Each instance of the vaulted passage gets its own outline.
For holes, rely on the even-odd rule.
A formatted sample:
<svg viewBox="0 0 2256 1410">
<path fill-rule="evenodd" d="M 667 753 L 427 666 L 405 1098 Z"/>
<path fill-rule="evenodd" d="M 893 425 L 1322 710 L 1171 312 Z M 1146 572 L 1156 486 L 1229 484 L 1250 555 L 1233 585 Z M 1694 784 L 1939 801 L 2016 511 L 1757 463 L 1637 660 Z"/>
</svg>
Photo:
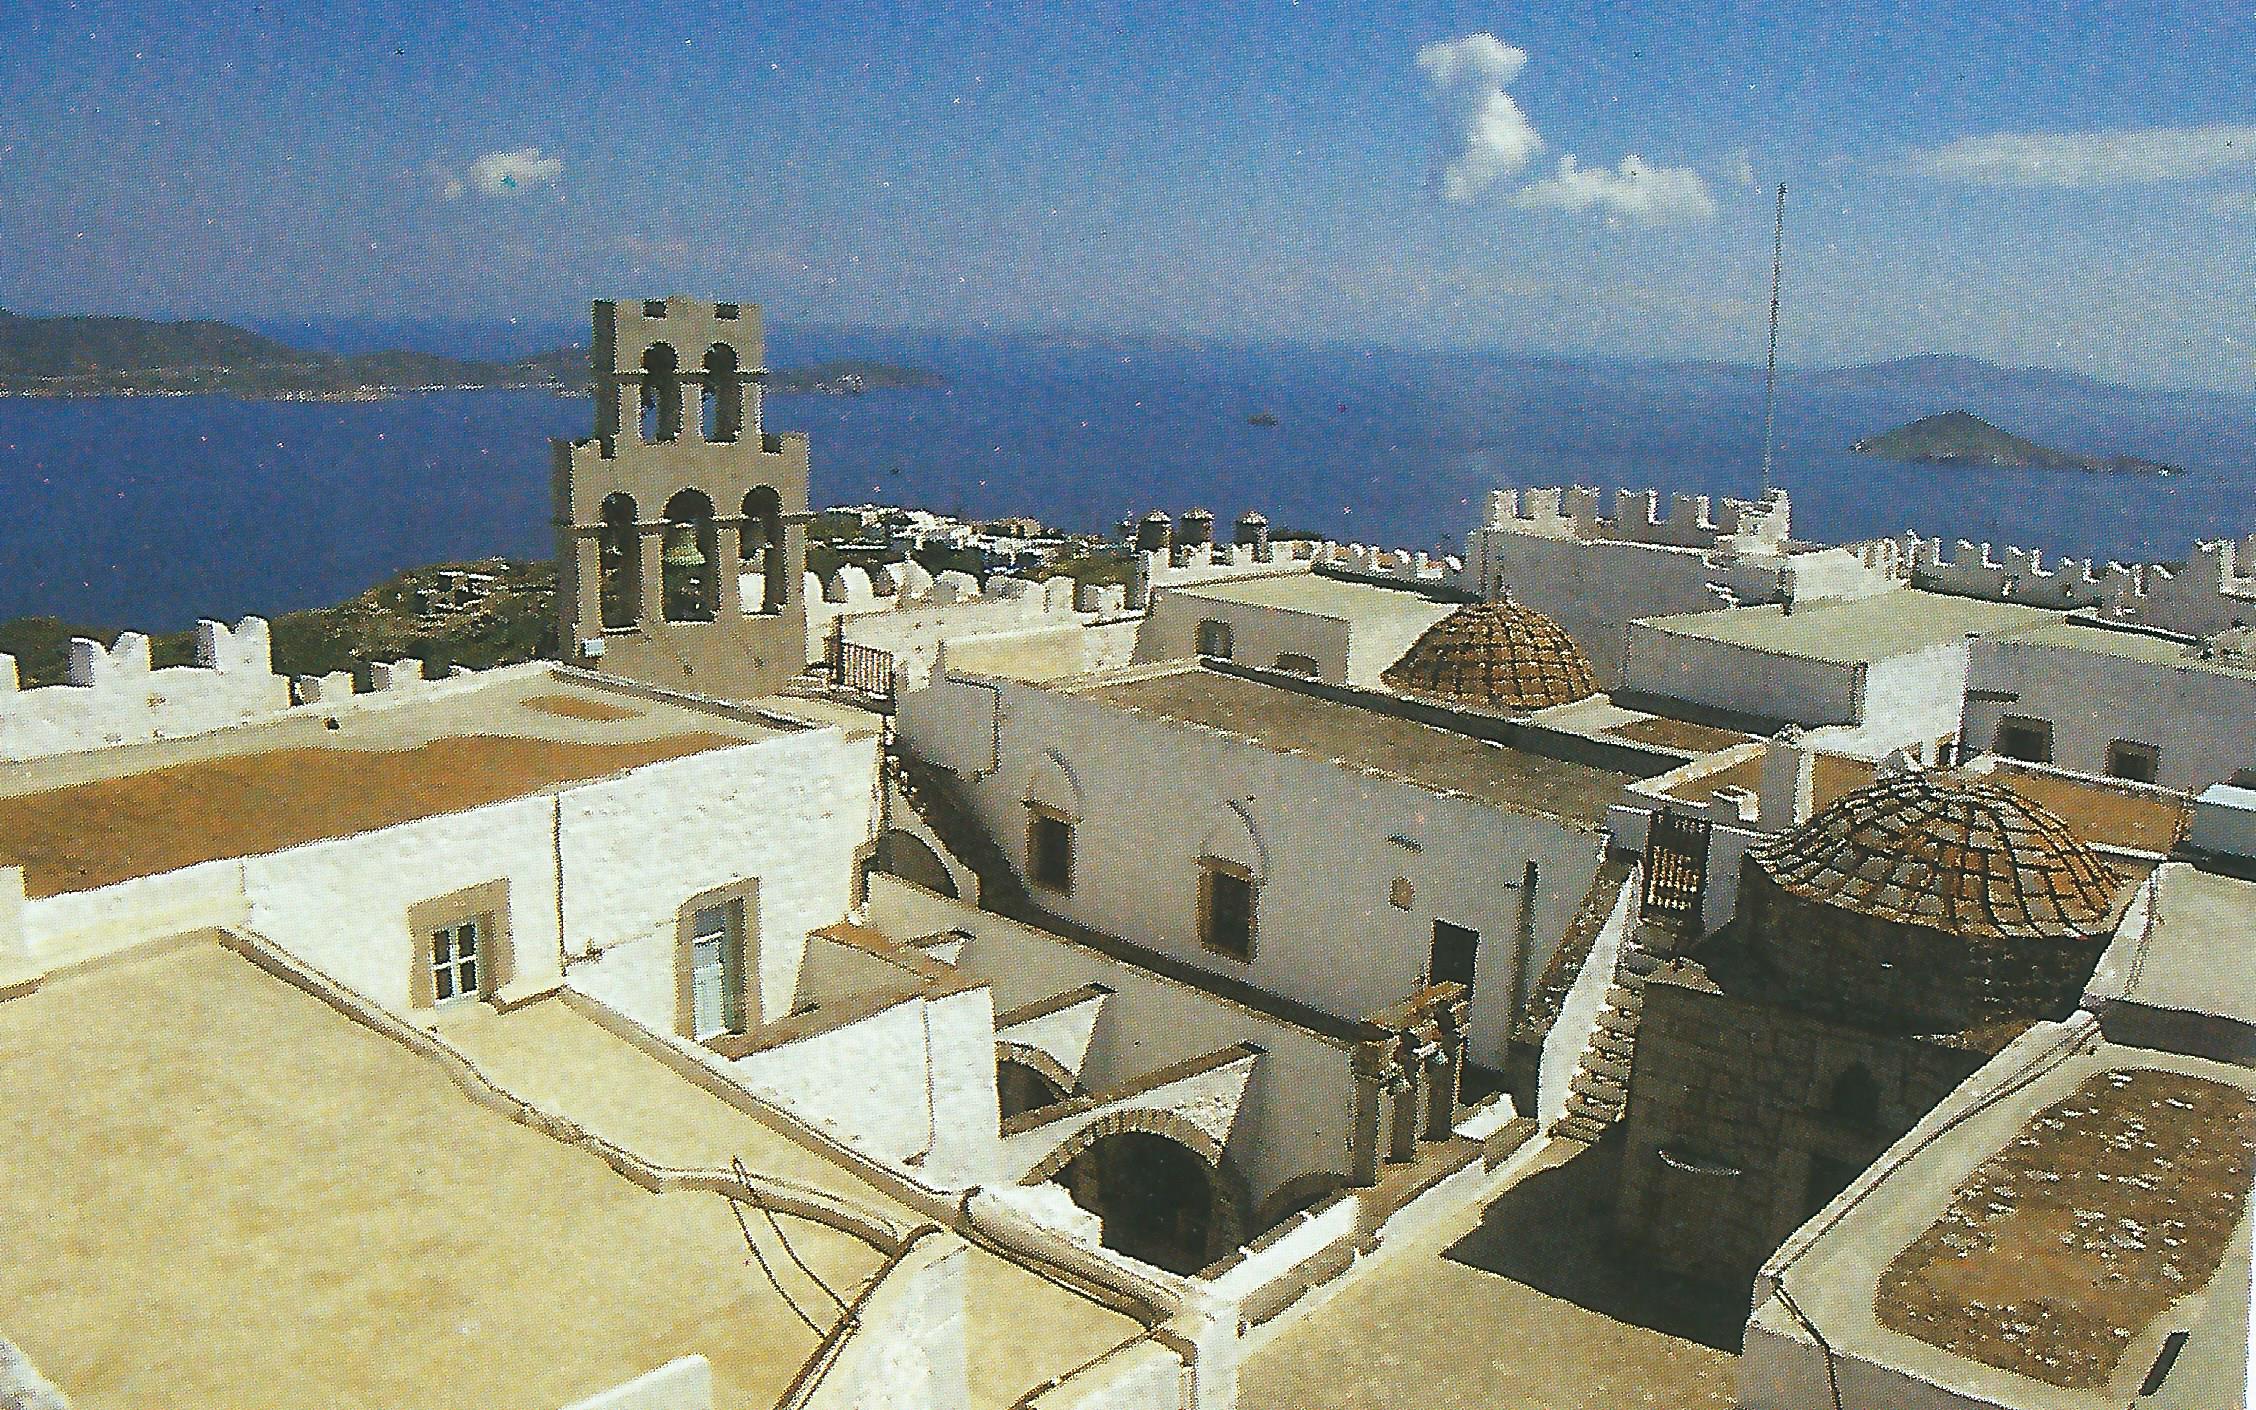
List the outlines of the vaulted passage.
<svg viewBox="0 0 2256 1410">
<path fill-rule="evenodd" d="M 1196 1153 L 1167 1137 L 1132 1131 L 1103 1137 L 1070 1161 L 1054 1178 L 1065 1185 L 1076 1204 L 1101 1216 L 1104 1246 L 1173 1272 L 1189 1274 L 1211 1261 L 1222 1250 L 1216 1249 L 1218 1192 L 1212 1170 Z"/>
</svg>

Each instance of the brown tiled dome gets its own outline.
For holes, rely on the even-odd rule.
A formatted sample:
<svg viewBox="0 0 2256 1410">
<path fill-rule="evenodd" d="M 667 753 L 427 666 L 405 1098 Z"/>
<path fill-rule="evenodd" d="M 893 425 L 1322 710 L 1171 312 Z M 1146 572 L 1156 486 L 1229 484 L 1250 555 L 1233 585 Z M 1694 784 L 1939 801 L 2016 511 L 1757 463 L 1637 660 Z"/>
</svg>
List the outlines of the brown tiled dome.
<svg viewBox="0 0 2256 1410">
<path fill-rule="evenodd" d="M 1552 619 L 1517 603 L 1503 601 L 1463 606 L 1422 634 L 1401 659 L 1383 673 L 1382 681 L 1393 688 L 1486 710 L 1521 712 L 1577 701 L 1596 692 L 1590 660 Z"/>
<path fill-rule="evenodd" d="M 1829 805 L 1800 826 L 1747 852 L 1737 908 L 1748 938 L 1786 994 L 1801 1006 L 1866 1023 L 1928 1033 L 1971 1033 L 2002 1020 L 2059 1019 L 2073 1009 L 2110 936 L 2121 883 L 2057 815 L 1999 784 L 1914 770 L 1883 777 Z"/>
<path fill-rule="evenodd" d="M 1771 881 L 1794 895 L 1883 919 L 1941 929 L 1960 936 L 2037 939 L 2084 937 L 2107 928 L 2121 880 L 2053 813 L 2009 788 L 1979 780 L 1941 777 L 1917 770 L 1878 780 L 1837 800 L 1799 827 L 1756 847 L 1749 856 Z"/>
</svg>

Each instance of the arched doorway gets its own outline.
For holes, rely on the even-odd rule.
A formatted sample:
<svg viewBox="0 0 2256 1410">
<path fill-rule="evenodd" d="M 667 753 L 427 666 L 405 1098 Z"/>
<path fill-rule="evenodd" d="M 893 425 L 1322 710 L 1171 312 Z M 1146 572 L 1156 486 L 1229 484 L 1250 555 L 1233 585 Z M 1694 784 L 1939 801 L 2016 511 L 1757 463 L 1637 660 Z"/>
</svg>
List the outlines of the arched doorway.
<svg viewBox="0 0 2256 1410">
<path fill-rule="evenodd" d="M 1050 1178 L 1064 1185 L 1076 1204 L 1101 1217 L 1103 1246 L 1176 1273 L 1191 1274 L 1228 1248 L 1227 1220 L 1219 1207 L 1223 1199 L 1214 1170 L 1196 1152 L 1167 1136 L 1131 1129 L 1101 1137 L 1080 1150 Z"/>
</svg>

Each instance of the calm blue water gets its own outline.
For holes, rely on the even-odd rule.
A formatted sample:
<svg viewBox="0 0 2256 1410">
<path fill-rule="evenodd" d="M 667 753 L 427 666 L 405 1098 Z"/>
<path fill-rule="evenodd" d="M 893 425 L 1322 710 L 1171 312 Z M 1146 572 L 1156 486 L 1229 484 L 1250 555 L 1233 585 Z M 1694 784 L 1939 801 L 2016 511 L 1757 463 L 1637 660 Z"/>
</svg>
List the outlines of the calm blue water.
<svg viewBox="0 0 2256 1410">
<path fill-rule="evenodd" d="M 1741 369 L 1315 350 L 1133 351 L 1001 339 L 832 337 L 773 348 L 776 364 L 854 353 L 932 365 L 951 379 L 946 390 L 771 400 L 770 427 L 812 432 L 817 504 L 883 499 L 978 515 L 1022 513 L 1089 530 L 1152 506 L 1208 505 L 1225 520 L 1253 504 L 1280 526 L 1406 546 L 1458 545 L 1482 495 L 1496 484 L 1577 482 L 1743 495 L 1754 491 L 1760 454 L 1760 374 Z M 9 489 L 0 528 L 0 618 L 31 612 L 152 629 L 336 601 L 401 568 L 448 558 L 549 553 L 548 437 L 586 433 L 588 404 L 543 393 L 432 394 L 369 404 L 260 403 L 201 397 L 64 402 L 0 398 L 0 479 Z M 2196 467 L 2179 479 L 1927 470 L 1843 454 L 1855 438 L 1943 408 L 1932 389 L 1832 387 L 1807 377 L 1789 382 L 1782 398 L 1777 480 L 1793 492 L 1798 535 L 1838 540 L 1906 529 L 2122 557 L 2179 555 L 2193 538 L 2256 530 L 2256 404 L 2208 396 L 1990 388 L 1971 409 L 2037 440 L 2084 450 L 2129 452 Z M 1245 424 L 1259 407 L 1278 413 L 1278 428 Z"/>
</svg>

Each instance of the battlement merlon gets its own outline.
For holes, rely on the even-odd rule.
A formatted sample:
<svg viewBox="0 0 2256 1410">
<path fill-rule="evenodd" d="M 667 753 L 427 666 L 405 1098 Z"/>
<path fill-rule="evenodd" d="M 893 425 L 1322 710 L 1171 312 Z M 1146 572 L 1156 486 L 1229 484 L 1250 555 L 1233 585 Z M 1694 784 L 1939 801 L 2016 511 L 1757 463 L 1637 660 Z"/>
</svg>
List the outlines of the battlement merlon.
<svg viewBox="0 0 2256 1410">
<path fill-rule="evenodd" d="M 1790 501 L 1784 490 L 1771 489 L 1758 501 L 1724 498 L 1719 505 L 1708 496 L 1672 494 L 1664 514 L 1659 490 L 1614 490 L 1610 514 L 1600 513 L 1601 491 L 1588 486 L 1502 488 L 1490 493 L 1483 529 L 1560 537 L 1616 541 L 1708 549 L 1733 539 L 1742 548 L 1752 545 L 1783 546 L 1790 538 Z"/>
</svg>

